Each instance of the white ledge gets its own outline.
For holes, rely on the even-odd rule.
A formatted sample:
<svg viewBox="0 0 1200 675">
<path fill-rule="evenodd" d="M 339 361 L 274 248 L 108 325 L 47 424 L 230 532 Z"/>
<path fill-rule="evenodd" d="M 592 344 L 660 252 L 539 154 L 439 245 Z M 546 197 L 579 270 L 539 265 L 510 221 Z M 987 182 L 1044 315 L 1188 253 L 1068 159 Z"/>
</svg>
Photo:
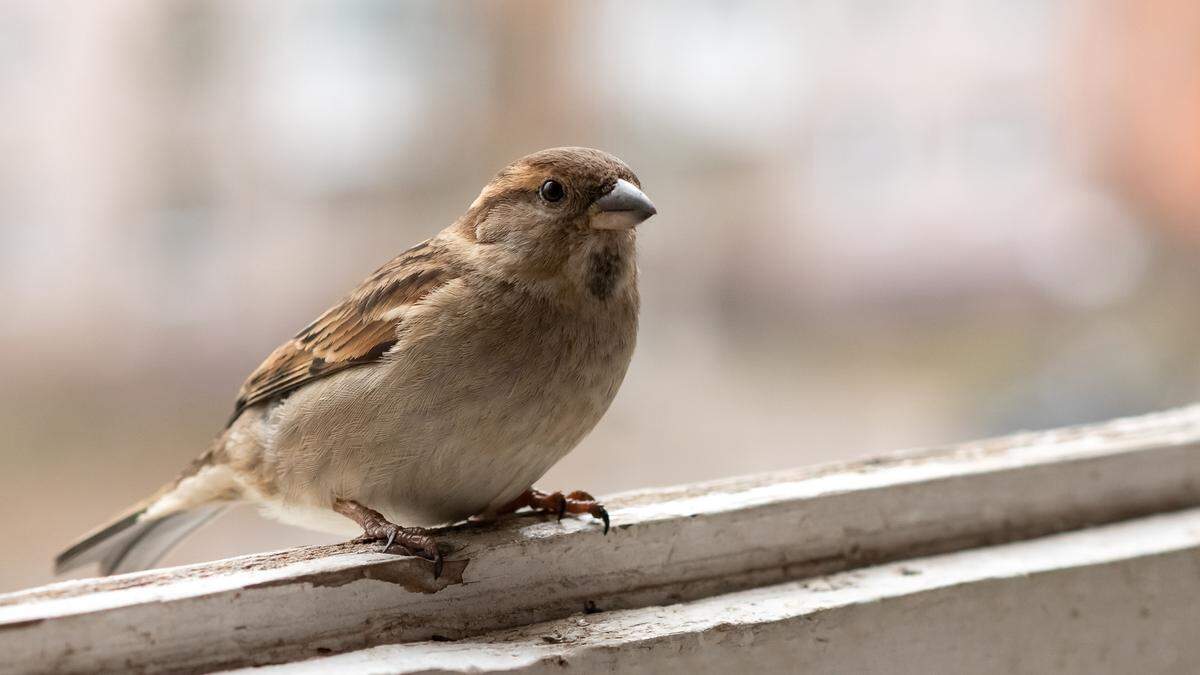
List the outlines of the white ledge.
<svg viewBox="0 0 1200 675">
<path fill-rule="evenodd" d="M 595 521 L 525 517 L 488 529 L 453 528 L 439 535 L 453 549 L 442 578 L 434 582 L 427 562 L 378 553 L 363 545 L 315 547 L 116 577 L 65 582 L 0 597 L 0 672 L 125 670 L 186 671 L 288 662 L 379 645 L 432 640 L 459 640 L 598 610 L 609 612 L 683 603 L 865 566 L 1029 538 L 1200 505 L 1200 409 L 1194 407 L 1092 426 L 1013 436 L 943 449 L 901 453 L 873 460 L 608 497 L 614 529 L 606 538 Z"/>
<path fill-rule="evenodd" d="M 303 662 L 238 671 L 242 675 L 493 673 L 585 672 L 708 673 L 754 672 L 869 673 L 1013 673 L 1194 672 L 1200 653 L 1194 630 L 1200 623 L 1200 577 L 1195 572 L 1200 549 L 1200 508 L 1032 540 L 924 558 L 715 596 L 687 603 L 579 616 L 491 633 L 455 642 L 422 642 L 388 645 Z"/>
</svg>

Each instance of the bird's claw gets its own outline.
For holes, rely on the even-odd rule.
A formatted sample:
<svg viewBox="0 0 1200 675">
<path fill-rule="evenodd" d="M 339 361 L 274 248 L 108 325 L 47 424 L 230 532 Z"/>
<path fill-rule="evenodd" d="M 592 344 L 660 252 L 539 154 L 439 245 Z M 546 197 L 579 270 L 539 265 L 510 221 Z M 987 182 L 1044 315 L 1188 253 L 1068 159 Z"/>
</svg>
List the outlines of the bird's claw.
<svg viewBox="0 0 1200 675">
<path fill-rule="evenodd" d="M 567 514 L 588 514 L 597 519 L 602 521 L 604 526 L 603 533 L 607 534 L 610 528 L 610 517 L 604 506 L 597 502 L 593 496 L 583 491 L 575 491 L 565 496 L 561 492 L 545 493 L 535 490 L 531 490 L 524 496 L 522 501 L 536 511 L 548 513 L 555 513 L 560 521 Z"/>
<path fill-rule="evenodd" d="M 399 547 L 403 555 L 410 555 L 420 557 L 434 563 L 434 579 L 440 578 L 443 568 L 443 559 L 435 541 L 424 528 L 413 527 L 407 528 L 388 523 L 377 532 L 367 532 L 358 540 L 367 541 L 374 541 L 385 540 L 381 552 L 388 553 L 394 545 Z"/>
<path fill-rule="evenodd" d="M 608 534 L 610 527 L 610 517 L 605 507 L 598 503 L 594 503 L 590 508 L 588 512 L 592 517 L 600 519 L 603 523 L 603 536 Z"/>
<path fill-rule="evenodd" d="M 405 555 L 417 555 L 434 563 L 434 579 L 440 577 L 443 567 L 443 560 L 436 542 L 426 529 L 418 527 L 402 527 L 389 521 L 379 512 L 366 507 L 354 500 L 336 499 L 333 503 L 333 510 L 350 518 L 363 527 L 363 534 L 352 541 L 360 542 L 384 541 L 383 552 L 388 552 L 394 544 L 400 547 Z"/>
<path fill-rule="evenodd" d="M 603 534 L 606 536 L 610 528 L 610 517 L 605 507 L 601 504 L 591 495 L 584 491 L 575 491 L 567 496 L 568 501 L 575 507 L 575 513 L 586 513 L 603 522 Z"/>
</svg>

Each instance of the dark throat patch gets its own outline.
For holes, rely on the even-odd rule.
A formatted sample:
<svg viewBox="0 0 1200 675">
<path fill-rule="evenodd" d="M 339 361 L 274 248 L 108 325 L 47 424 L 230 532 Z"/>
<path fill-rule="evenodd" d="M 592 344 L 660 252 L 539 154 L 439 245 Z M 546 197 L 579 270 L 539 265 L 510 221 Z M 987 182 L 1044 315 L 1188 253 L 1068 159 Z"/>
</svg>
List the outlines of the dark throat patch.
<svg viewBox="0 0 1200 675">
<path fill-rule="evenodd" d="M 605 300 L 612 296 L 617 284 L 624 272 L 625 260 L 615 248 L 606 248 L 591 254 L 587 275 L 587 288 L 596 299 Z"/>
</svg>

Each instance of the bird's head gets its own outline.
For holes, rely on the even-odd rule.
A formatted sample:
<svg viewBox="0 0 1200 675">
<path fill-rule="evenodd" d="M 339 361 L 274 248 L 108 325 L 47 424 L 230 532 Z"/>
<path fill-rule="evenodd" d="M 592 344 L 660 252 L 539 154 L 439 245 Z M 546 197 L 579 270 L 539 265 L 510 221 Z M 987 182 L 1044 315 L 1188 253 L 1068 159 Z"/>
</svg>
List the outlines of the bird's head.
<svg viewBox="0 0 1200 675">
<path fill-rule="evenodd" d="M 524 157 L 505 167 L 482 191 L 471 207 L 477 240 L 482 242 L 499 241 L 511 236 L 535 233 L 550 235 L 564 231 L 583 235 L 606 230 L 629 230 L 656 213 L 656 207 L 641 190 L 639 180 L 630 168 L 616 157 L 595 149 L 579 147 L 564 147 L 543 150 Z"/>
<path fill-rule="evenodd" d="M 656 213 L 656 207 L 641 190 L 638 178 L 624 162 L 602 151 L 580 147 L 563 147 L 539 151 L 518 160 L 501 170 L 483 190 L 457 225 L 460 232 L 486 250 L 479 252 L 493 264 L 510 269 L 517 265 L 536 276 L 549 276 L 569 272 L 573 261 L 578 262 L 599 250 L 616 250 L 631 256 L 635 227 Z"/>
</svg>

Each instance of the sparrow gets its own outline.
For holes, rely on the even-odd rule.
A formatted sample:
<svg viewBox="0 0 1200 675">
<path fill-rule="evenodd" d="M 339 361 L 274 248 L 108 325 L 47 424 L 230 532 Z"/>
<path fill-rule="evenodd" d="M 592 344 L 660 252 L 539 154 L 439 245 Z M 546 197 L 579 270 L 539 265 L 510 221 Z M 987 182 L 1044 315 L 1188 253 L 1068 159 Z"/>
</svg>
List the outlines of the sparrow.
<svg viewBox="0 0 1200 675">
<path fill-rule="evenodd" d="M 501 170 L 455 223 L 386 263 L 331 308 L 271 353 L 241 386 L 231 418 L 209 447 L 171 482 L 56 557 L 56 573 L 98 561 L 103 575 L 148 568 L 191 532 L 234 503 L 253 503 L 269 518 L 312 529 L 351 535 L 430 560 L 437 577 L 443 557 L 426 527 L 469 519 L 487 521 L 524 507 L 559 514 L 590 514 L 608 528 L 608 512 L 586 492 L 544 493 L 531 486 L 588 434 L 606 412 L 625 376 L 636 342 L 639 307 L 634 228 L 657 212 L 628 165 L 611 155 L 590 148 L 564 147 L 532 153 Z"/>
</svg>

